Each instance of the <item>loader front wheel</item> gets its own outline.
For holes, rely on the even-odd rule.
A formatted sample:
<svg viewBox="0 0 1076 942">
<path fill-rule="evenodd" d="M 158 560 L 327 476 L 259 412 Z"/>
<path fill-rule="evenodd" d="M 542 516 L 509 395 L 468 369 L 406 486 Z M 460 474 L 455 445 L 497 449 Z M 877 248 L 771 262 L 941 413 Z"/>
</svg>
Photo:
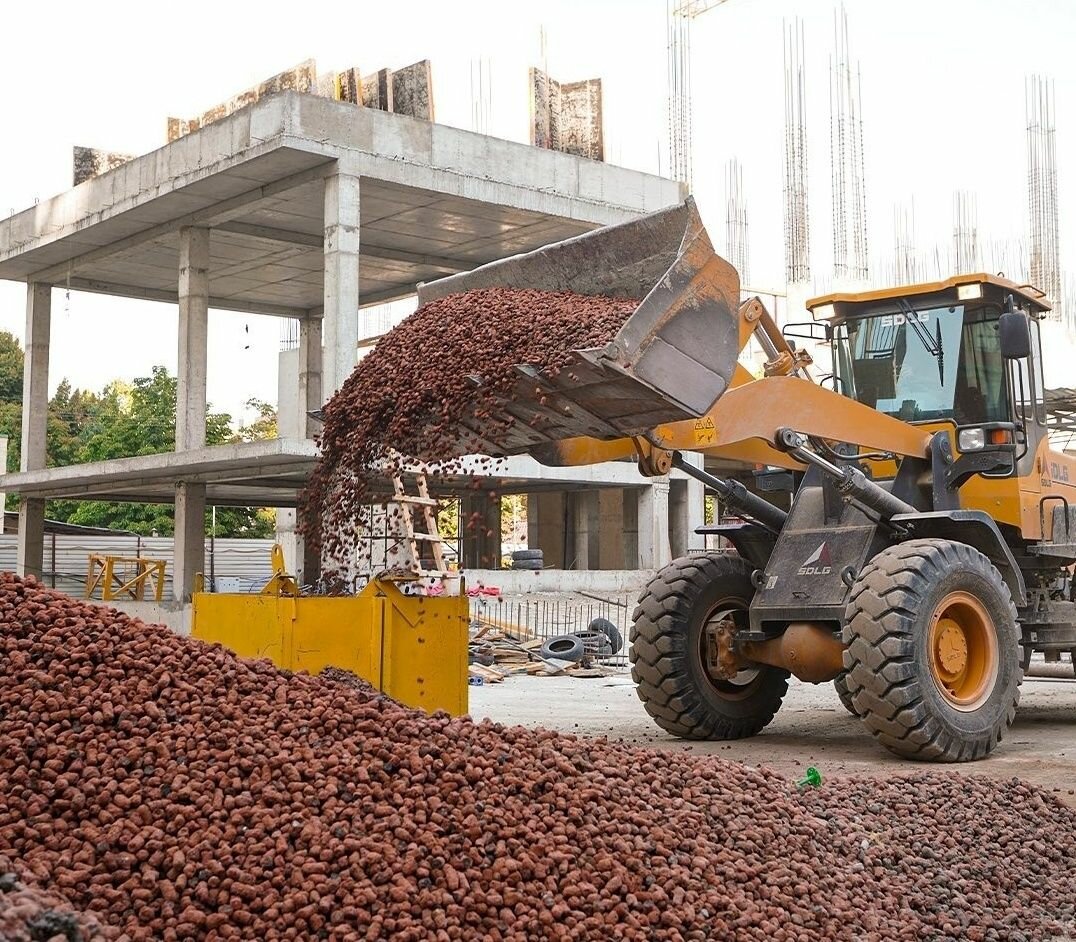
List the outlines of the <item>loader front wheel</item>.
<svg viewBox="0 0 1076 942">
<path fill-rule="evenodd" d="M 986 556 L 968 545 L 940 539 L 917 539 L 885 549 L 869 562 L 851 589 L 844 628 L 846 681 L 852 704 L 868 729 L 891 751 L 903 757 L 927 761 L 954 762 L 983 758 L 994 749 L 1015 718 L 1022 676 L 1016 610 L 1004 579 Z"/>
<path fill-rule="evenodd" d="M 717 554 L 700 554 L 676 559 L 653 578 L 639 598 L 631 632 L 631 665 L 638 696 L 657 725 L 673 735 L 688 739 L 730 740 L 755 735 L 773 719 L 786 692 L 788 673 L 770 666 L 741 671 L 730 680 L 722 678 L 713 666 L 717 656 L 712 643 L 717 626 L 745 627 L 754 588 L 751 581 L 752 567 L 739 557 Z"/>
</svg>

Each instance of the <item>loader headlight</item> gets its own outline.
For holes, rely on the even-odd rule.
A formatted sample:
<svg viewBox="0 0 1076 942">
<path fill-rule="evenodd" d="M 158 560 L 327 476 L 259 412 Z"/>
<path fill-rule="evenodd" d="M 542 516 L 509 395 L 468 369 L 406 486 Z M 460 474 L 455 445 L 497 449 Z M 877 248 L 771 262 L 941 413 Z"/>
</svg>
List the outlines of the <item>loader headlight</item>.
<svg viewBox="0 0 1076 942">
<path fill-rule="evenodd" d="M 966 428 L 959 431 L 958 436 L 958 448 L 961 453 L 981 450 L 986 446 L 986 435 L 984 429 L 980 428 Z"/>
<path fill-rule="evenodd" d="M 825 320 L 832 319 L 835 315 L 835 306 L 831 303 L 818 306 L 812 309 L 811 313 L 814 318 L 820 320 Z"/>
<path fill-rule="evenodd" d="M 957 291 L 958 299 L 964 301 L 980 299 L 983 294 L 982 285 L 979 283 L 972 283 L 957 286 Z"/>
</svg>

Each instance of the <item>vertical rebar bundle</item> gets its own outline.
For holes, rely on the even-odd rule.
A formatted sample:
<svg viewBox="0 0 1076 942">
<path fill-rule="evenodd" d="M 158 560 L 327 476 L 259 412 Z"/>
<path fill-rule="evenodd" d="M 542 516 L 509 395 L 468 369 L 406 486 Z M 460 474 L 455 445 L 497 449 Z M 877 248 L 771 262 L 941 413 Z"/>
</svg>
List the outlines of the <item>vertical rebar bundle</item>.
<svg viewBox="0 0 1076 942">
<path fill-rule="evenodd" d="M 853 67 L 849 51 L 847 15 L 843 4 L 834 13 L 834 35 L 835 51 L 830 60 L 830 135 L 833 260 L 835 276 L 866 280 L 869 276 L 865 167 L 861 95 L 861 80 L 858 59 Z"/>
<path fill-rule="evenodd" d="M 668 126 L 669 154 L 669 176 L 687 184 L 690 190 L 692 179 L 692 152 L 691 62 L 690 51 L 691 17 L 682 10 L 681 0 L 667 0 Z"/>
<path fill-rule="evenodd" d="M 915 284 L 921 280 L 921 268 L 916 255 L 914 199 L 909 205 L 898 205 L 894 207 L 894 269 L 892 283 L 898 285 Z"/>
<path fill-rule="evenodd" d="M 739 274 L 741 287 L 749 284 L 748 220 L 746 202 L 743 196 L 741 169 L 737 159 L 733 158 L 727 162 L 725 176 L 726 198 L 726 257 Z"/>
<path fill-rule="evenodd" d="M 471 129 L 477 133 L 486 134 L 490 133 L 492 110 L 492 88 L 490 60 L 486 59 L 471 59 L 470 66 L 471 101 L 472 102 Z"/>
<path fill-rule="evenodd" d="M 951 274 L 965 274 L 979 271 L 981 266 L 978 239 L 977 214 L 977 202 L 974 195 L 966 191 L 958 191 L 954 193 L 953 211 L 953 261 Z"/>
<path fill-rule="evenodd" d="M 1029 76 L 1025 82 L 1027 137 L 1029 231 L 1030 247 L 1028 273 L 1031 283 L 1044 292 L 1053 308 L 1052 315 L 1059 319 L 1062 315 L 1061 279 L 1059 243 L 1057 185 L 1054 113 L 1054 83 L 1040 76 Z"/>
<path fill-rule="evenodd" d="M 802 21 L 797 17 L 791 24 L 784 23 L 785 107 L 785 164 L 784 171 L 786 280 L 789 284 L 810 281 L 807 143 L 805 80 L 804 71 L 805 53 Z"/>
</svg>

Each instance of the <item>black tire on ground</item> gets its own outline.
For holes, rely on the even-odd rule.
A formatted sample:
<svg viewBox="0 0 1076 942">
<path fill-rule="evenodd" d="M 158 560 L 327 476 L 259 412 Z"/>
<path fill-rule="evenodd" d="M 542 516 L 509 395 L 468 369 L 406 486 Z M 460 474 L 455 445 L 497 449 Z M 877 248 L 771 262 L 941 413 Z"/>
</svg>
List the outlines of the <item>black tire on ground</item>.
<svg viewBox="0 0 1076 942">
<path fill-rule="evenodd" d="M 859 717 L 851 698 L 851 694 L 848 688 L 847 672 L 843 672 L 834 679 L 833 684 L 841 704 L 853 717 Z"/>
<path fill-rule="evenodd" d="M 583 642 L 586 653 L 591 656 L 599 659 L 611 656 L 613 652 L 607 635 L 602 631 L 587 629 L 574 631 L 574 635 Z"/>
<path fill-rule="evenodd" d="M 511 560 L 511 568 L 515 570 L 530 570 L 539 571 L 543 569 L 543 559 L 524 559 L 520 560 Z"/>
<path fill-rule="evenodd" d="M 574 662 L 581 660 L 585 653 L 585 646 L 581 639 L 573 635 L 564 635 L 551 638 L 544 642 L 540 649 L 540 657 L 548 659 L 550 658 Z"/>
<path fill-rule="evenodd" d="M 620 652 L 623 647 L 623 637 L 616 625 L 606 618 L 600 617 L 593 618 L 588 626 L 589 630 L 601 631 L 606 635 L 614 655 Z"/>
<path fill-rule="evenodd" d="M 880 742 L 897 755 L 927 761 L 954 762 L 983 758 L 994 749 L 1015 717 L 1022 677 L 1016 610 L 1006 583 L 987 557 L 968 545 L 937 539 L 917 539 L 885 549 L 868 563 L 852 588 L 846 612 L 844 661 L 851 699 L 864 724 Z"/>
<path fill-rule="evenodd" d="M 542 549 L 525 549 L 511 552 L 511 559 L 514 561 L 529 560 L 542 560 L 544 555 Z"/>
<path fill-rule="evenodd" d="M 741 672 L 733 682 L 714 678 L 706 668 L 705 626 L 712 618 L 729 617 L 739 626 L 747 626 L 747 612 L 754 590 L 751 580 L 752 567 L 739 557 L 717 554 L 700 554 L 676 559 L 653 578 L 640 597 L 633 619 L 630 659 L 638 696 L 659 727 L 681 738 L 726 740 L 753 736 L 772 720 L 787 690 L 788 672 L 768 666 Z"/>
</svg>

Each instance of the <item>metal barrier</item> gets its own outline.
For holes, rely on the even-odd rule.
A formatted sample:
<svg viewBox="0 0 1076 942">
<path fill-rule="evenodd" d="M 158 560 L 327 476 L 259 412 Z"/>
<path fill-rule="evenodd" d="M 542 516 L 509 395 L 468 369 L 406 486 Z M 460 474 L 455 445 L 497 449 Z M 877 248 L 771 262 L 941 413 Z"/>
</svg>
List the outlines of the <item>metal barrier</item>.
<svg viewBox="0 0 1076 942">
<path fill-rule="evenodd" d="M 529 638 L 545 639 L 586 629 L 595 618 L 604 618 L 616 625 L 624 640 L 623 648 L 615 655 L 600 662 L 608 666 L 626 669 L 629 665 L 629 659 L 631 616 L 636 603 L 635 595 L 594 596 L 577 594 L 577 597 L 556 599 L 477 597 L 471 600 L 471 623 L 488 621 L 510 631 L 515 626 L 524 641 Z"/>
</svg>

